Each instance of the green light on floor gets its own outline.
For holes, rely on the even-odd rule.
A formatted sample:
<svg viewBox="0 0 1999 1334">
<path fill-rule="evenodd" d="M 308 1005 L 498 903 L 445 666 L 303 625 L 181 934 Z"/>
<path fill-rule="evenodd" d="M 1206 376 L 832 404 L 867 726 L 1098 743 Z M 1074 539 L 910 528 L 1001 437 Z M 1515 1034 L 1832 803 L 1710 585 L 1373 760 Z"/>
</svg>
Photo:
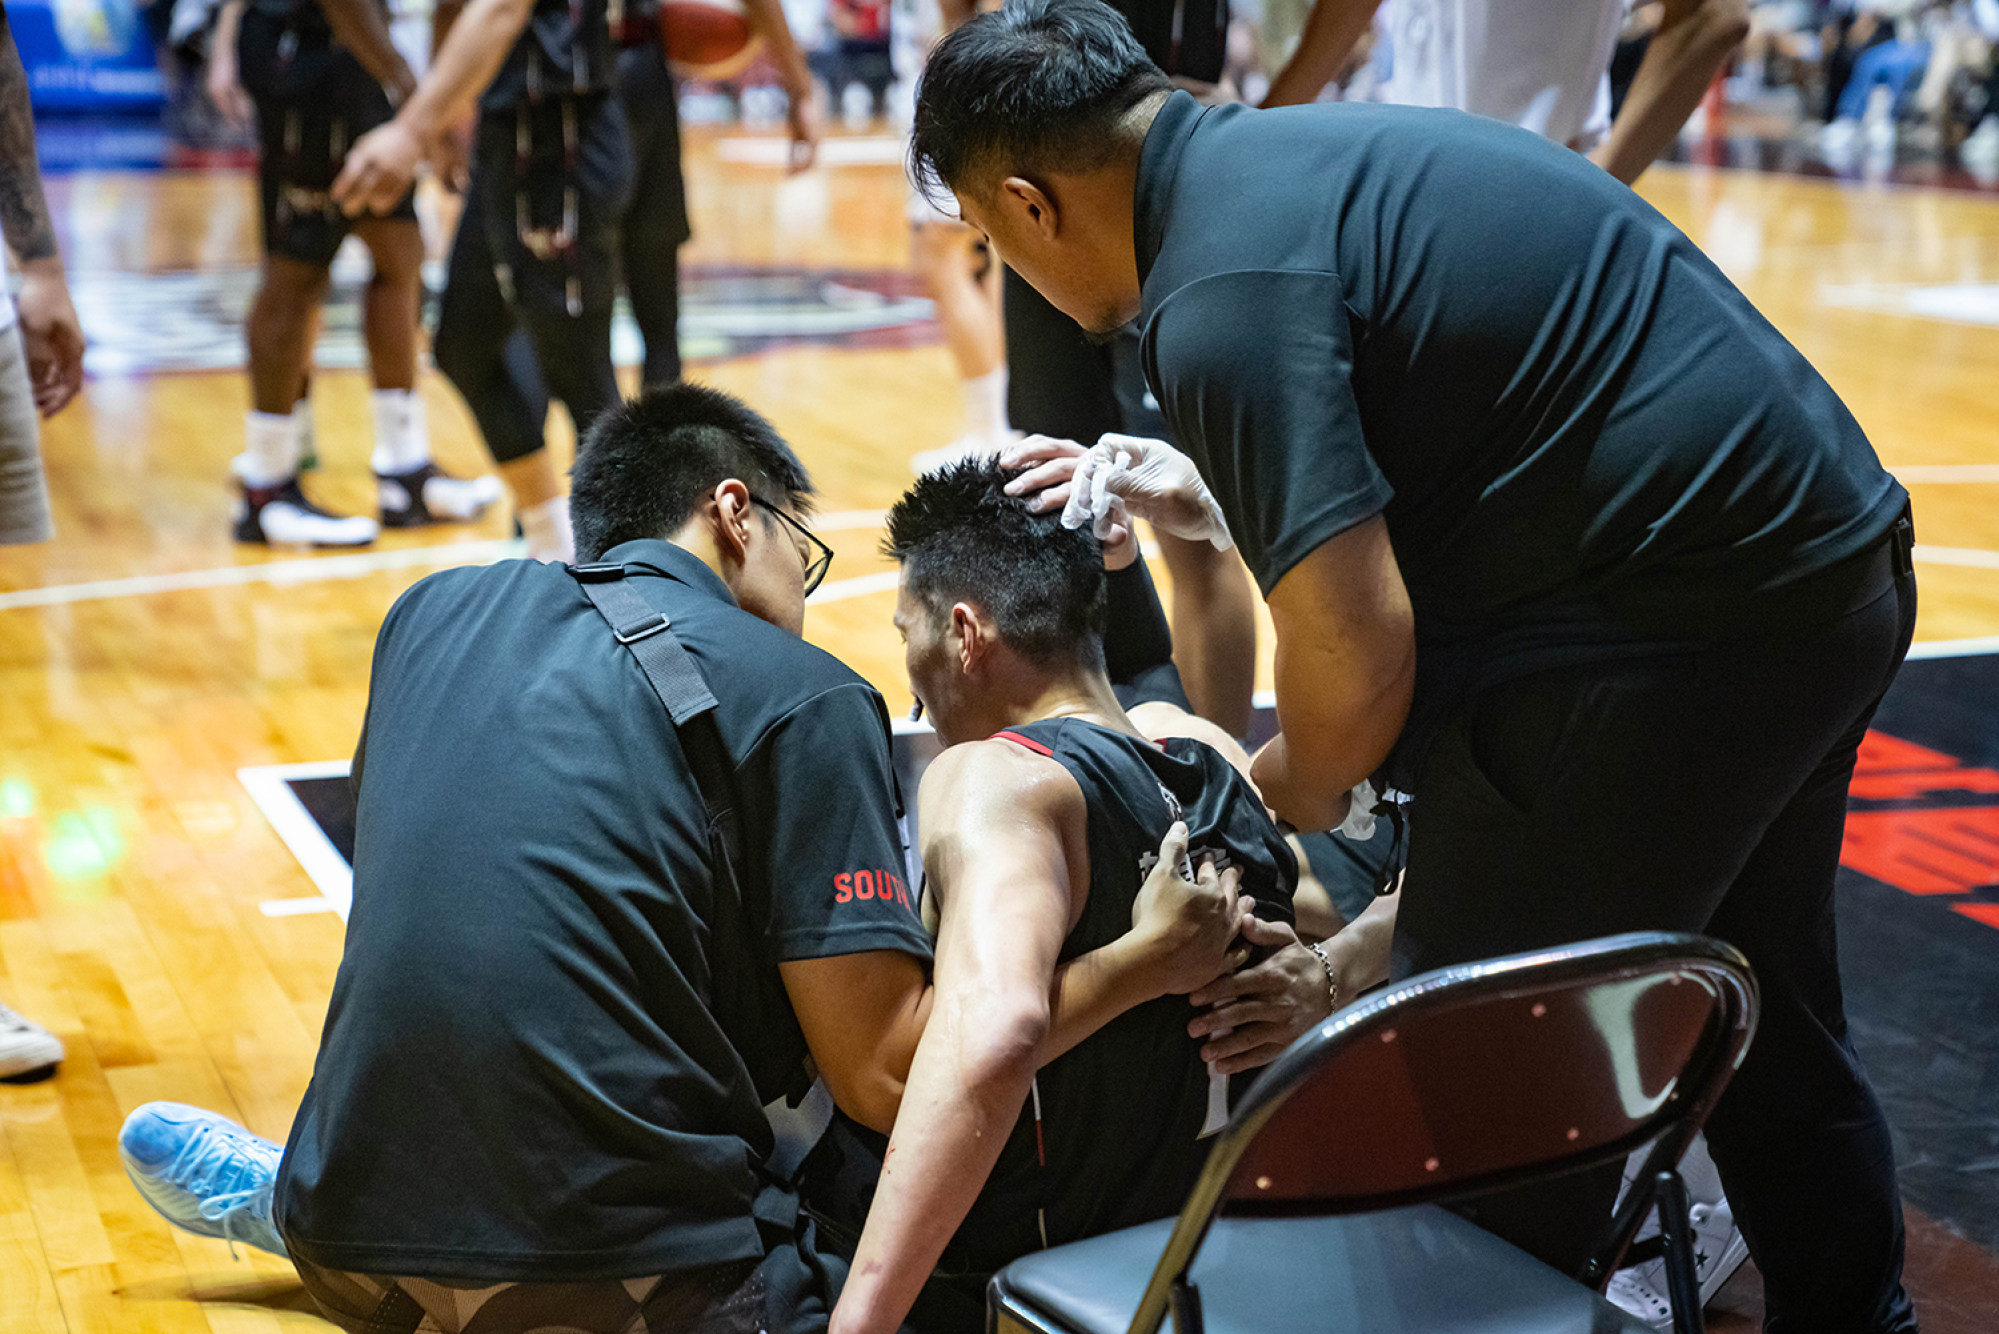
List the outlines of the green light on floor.
<svg viewBox="0 0 1999 1334">
<path fill-rule="evenodd" d="M 44 859 L 51 873 L 62 879 L 77 880 L 99 877 L 111 870 L 122 858 L 126 848 L 116 813 L 111 808 L 98 806 L 58 815 L 53 822 L 50 835 L 44 846 Z"/>
<path fill-rule="evenodd" d="M 26 818 L 34 814 L 36 806 L 36 796 L 34 787 L 27 779 L 17 777 L 0 780 L 0 818 Z"/>
</svg>

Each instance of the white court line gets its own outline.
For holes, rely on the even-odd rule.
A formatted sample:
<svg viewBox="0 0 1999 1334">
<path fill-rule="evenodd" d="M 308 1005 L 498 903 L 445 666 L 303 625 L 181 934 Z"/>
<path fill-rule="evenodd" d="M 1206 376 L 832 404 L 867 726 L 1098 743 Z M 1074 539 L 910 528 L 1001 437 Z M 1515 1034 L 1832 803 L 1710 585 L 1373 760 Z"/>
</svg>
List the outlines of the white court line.
<svg viewBox="0 0 1999 1334">
<path fill-rule="evenodd" d="M 808 526 L 818 532 L 857 530 L 878 528 L 885 522 L 886 510 L 857 510 L 832 512 L 811 517 Z"/>
<path fill-rule="evenodd" d="M 1993 569 L 1999 569 L 1999 551 L 1918 545 L 1913 548 L 1914 561 L 1937 564 Z"/>
<path fill-rule="evenodd" d="M 882 592 L 895 591 L 899 581 L 899 571 L 886 571 L 873 574 L 832 581 L 821 586 L 807 600 L 808 606 L 844 600 Z"/>
<path fill-rule="evenodd" d="M 287 780 L 344 777 L 350 772 L 351 760 L 340 760 L 239 768 L 237 777 L 322 894 L 320 898 L 272 900 L 259 905 L 266 916 L 278 917 L 329 911 L 346 922 L 352 898 L 352 869 L 289 786 Z"/>
<path fill-rule="evenodd" d="M 519 540 L 486 540 L 394 550 L 287 560 L 0 592 L 0 610 L 65 605 L 92 600 L 263 583 L 293 585 L 361 577 L 385 571 L 417 567 L 489 563 L 522 553 Z"/>
<path fill-rule="evenodd" d="M 1913 645 L 1906 656 L 1911 660 L 1936 659 L 1975 656 L 1999 653 L 1999 635 L 1952 640 L 1920 642 Z"/>
<path fill-rule="evenodd" d="M 1904 483 L 1988 483 L 1999 482 L 1999 464 L 1970 464 L 1966 465 L 1930 465 L 1901 467 L 1889 470 L 1895 478 Z"/>
<path fill-rule="evenodd" d="M 829 137 L 820 141 L 815 161 L 818 166 L 901 166 L 905 159 L 906 141 L 896 136 Z M 777 168 L 789 166 L 791 142 L 785 137 L 738 135 L 721 138 L 715 142 L 714 151 L 718 161 Z"/>
</svg>

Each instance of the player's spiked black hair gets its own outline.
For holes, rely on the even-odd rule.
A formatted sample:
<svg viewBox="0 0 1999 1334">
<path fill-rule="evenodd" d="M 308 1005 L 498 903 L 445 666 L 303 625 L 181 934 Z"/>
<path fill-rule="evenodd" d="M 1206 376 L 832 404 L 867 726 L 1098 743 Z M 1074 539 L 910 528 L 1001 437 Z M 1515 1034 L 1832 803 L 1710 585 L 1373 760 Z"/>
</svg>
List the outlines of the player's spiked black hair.
<svg viewBox="0 0 1999 1334">
<path fill-rule="evenodd" d="M 1057 513 L 1034 515 L 1024 500 L 1005 494 L 1004 486 L 1013 474 L 991 459 L 969 459 L 922 476 L 889 512 L 883 552 L 901 564 L 909 591 L 933 611 L 942 612 L 960 600 L 976 604 L 992 615 L 1002 640 L 1028 660 L 1044 666 L 1076 665 L 1101 671 L 1106 614 L 1106 585 L 1100 546 L 1088 529 L 1063 529 Z"/>
<path fill-rule="evenodd" d="M 1101 0 L 1008 0 L 1002 9 L 975 17 L 948 35 L 932 54 L 922 74 L 913 121 L 909 169 L 920 190 L 943 206 L 954 188 L 968 186 L 974 173 L 997 164 L 1012 170 L 1088 170 L 1106 164 L 1122 147 L 1115 129 L 1124 116 L 1145 97 L 1172 87 L 1132 34 L 1123 16 Z"/>
<path fill-rule="evenodd" d="M 712 489 L 729 478 L 741 480 L 756 496 L 800 514 L 807 512 L 814 487 L 800 461 L 767 420 L 736 398 L 705 386 L 681 382 L 646 389 L 637 399 L 604 410 L 586 433 L 572 472 L 571 513 L 578 559 L 587 564 L 627 540 L 669 537 L 683 527 Z"/>
</svg>

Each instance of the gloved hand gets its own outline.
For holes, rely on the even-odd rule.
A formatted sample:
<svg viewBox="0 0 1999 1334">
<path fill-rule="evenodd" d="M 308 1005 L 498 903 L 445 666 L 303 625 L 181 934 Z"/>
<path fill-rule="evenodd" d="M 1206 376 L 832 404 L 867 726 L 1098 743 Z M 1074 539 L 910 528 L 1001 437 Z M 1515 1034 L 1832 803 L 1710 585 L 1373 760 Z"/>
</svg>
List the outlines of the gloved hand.
<svg viewBox="0 0 1999 1334">
<path fill-rule="evenodd" d="M 1008 495 L 1025 498 L 1031 511 L 1039 515 L 1066 508 L 1074 487 L 1077 468 L 1090 451 L 1075 441 L 1033 434 L 1013 442 L 1001 451 L 998 460 L 1003 469 L 1022 470 L 1004 487 Z M 1140 555 L 1129 516 L 1115 496 L 1105 514 L 1096 518 L 1092 528 L 1102 547 L 1105 569 L 1113 571 L 1126 568 Z"/>
<path fill-rule="evenodd" d="M 1121 518 L 1119 506 L 1131 516 L 1146 519 L 1157 528 L 1187 540 L 1208 540 L 1220 551 L 1234 546 L 1222 513 L 1191 459 L 1164 441 L 1114 434 L 1104 434 L 1078 463 L 1062 517 L 1065 527 L 1076 528 L 1089 521 L 1100 535 Z"/>
</svg>

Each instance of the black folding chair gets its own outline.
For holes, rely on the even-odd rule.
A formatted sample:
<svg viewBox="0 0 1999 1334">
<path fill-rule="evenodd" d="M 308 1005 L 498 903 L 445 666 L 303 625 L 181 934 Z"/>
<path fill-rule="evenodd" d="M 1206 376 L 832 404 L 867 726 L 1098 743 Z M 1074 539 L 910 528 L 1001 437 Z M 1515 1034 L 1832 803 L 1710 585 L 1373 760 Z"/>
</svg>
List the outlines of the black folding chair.
<svg viewBox="0 0 1999 1334">
<path fill-rule="evenodd" d="M 1649 1326 L 1609 1304 L 1598 1292 L 1618 1263 L 1643 1258 L 1631 1239 L 1656 1202 L 1674 1315 L 1679 1334 L 1703 1334 L 1686 1197 L 1675 1167 L 1743 1057 L 1757 1018 L 1757 988 L 1747 962 L 1730 946 L 1688 934 L 1638 933 L 1430 972 L 1351 1006 L 1296 1042 L 1252 1085 L 1219 1138 L 1180 1216 L 1040 1252 L 1008 1265 L 990 1283 L 988 1327 L 1002 1334 L 1155 1334 L 1170 1313 L 1177 1334 L 1235 1334 L 1239 1331 L 1471 1334 L 1649 1334 Z M 1617 1208 L 1582 1274 L 1566 1276 L 1438 1205 L 1621 1161 L 1649 1144 L 1644 1168 Z"/>
</svg>

